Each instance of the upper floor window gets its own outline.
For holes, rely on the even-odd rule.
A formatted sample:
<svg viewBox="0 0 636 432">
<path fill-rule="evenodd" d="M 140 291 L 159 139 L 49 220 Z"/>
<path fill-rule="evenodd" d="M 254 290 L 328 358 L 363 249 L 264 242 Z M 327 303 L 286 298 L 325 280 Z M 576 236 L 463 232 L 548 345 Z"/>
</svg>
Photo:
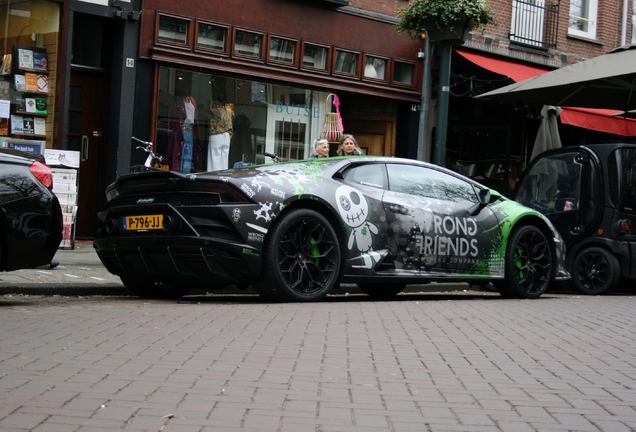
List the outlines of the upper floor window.
<svg viewBox="0 0 636 432">
<path fill-rule="evenodd" d="M 158 41 L 181 44 L 187 44 L 188 40 L 188 30 L 190 22 L 189 20 L 166 16 L 161 15 L 159 18 L 159 22 Z"/>
<path fill-rule="evenodd" d="M 364 77 L 367 78 L 382 80 L 386 80 L 386 70 L 387 60 L 385 59 L 373 56 L 365 56 L 365 62 Z"/>
<path fill-rule="evenodd" d="M 571 0 L 570 4 L 569 23 L 568 33 L 576 36 L 580 36 L 591 39 L 596 39 L 597 18 L 598 0 Z"/>
<path fill-rule="evenodd" d="M 269 60 L 272 61 L 288 64 L 294 64 L 296 56 L 296 42 L 289 40 L 276 37 L 271 37 L 270 48 Z"/>
<path fill-rule="evenodd" d="M 398 61 L 394 61 L 393 74 L 393 82 L 395 83 L 412 86 L 414 83 L 414 74 L 415 68 L 414 64 L 407 63 Z"/>
<path fill-rule="evenodd" d="M 305 43 L 303 55 L 302 66 L 316 69 L 325 70 L 327 69 L 327 59 L 328 49 L 325 47 L 307 43 Z"/>
<path fill-rule="evenodd" d="M 352 75 L 357 75 L 357 68 L 358 54 L 341 50 L 336 50 L 336 56 L 334 70 L 335 72 L 340 73 Z"/>
<path fill-rule="evenodd" d="M 239 55 L 257 58 L 261 58 L 261 49 L 262 35 L 255 33 L 237 30 L 236 32 L 234 53 Z"/>
<path fill-rule="evenodd" d="M 197 47 L 200 48 L 209 49 L 217 51 L 225 51 L 225 45 L 227 28 L 211 24 L 199 23 L 198 26 L 198 32 Z"/>
</svg>

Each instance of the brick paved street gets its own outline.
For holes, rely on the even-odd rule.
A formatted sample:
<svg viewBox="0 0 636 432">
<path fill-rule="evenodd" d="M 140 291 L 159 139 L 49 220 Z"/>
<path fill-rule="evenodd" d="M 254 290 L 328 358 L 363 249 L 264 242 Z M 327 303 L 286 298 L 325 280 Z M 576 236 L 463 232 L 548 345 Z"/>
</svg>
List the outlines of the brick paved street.
<svg viewBox="0 0 636 432">
<path fill-rule="evenodd" d="M 325 302 L 306 304 L 266 304 L 255 296 L 189 296 L 184 302 L 143 300 L 132 297 L 76 297 L 7 295 L 0 297 L 0 431 L 91 431 L 120 429 L 146 431 L 562 431 L 626 431 L 636 429 L 636 298 L 628 296 L 587 297 L 551 294 L 534 301 L 505 300 L 489 292 L 405 294 L 390 302 L 373 302 L 360 295 L 331 297 Z"/>
</svg>

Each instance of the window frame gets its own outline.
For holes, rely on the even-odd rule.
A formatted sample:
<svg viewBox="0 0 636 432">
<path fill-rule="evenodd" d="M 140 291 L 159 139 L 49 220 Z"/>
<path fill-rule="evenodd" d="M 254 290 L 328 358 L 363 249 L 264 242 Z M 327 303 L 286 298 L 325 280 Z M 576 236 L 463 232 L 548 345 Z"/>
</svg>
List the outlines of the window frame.
<svg viewBox="0 0 636 432">
<path fill-rule="evenodd" d="M 264 62 L 264 53 L 265 45 L 267 45 L 266 35 L 265 32 L 258 31 L 250 29 L 235 27 L 232 33 L 233 35 L 231 48 L 231 56 L 235 58 L 255 62 Z M 258 57 L 252 56 L 246 54 L 242 54 L 237 52 L 237 47 L 238 33 L 240 32 L 247 33 L 256 35 L 260 37 L 259 50 Z"/>
<path fill-rule="evenodd" d="M 267 57 L 267 63 L 285 67 L 298 68 L 299 50 L 298 48 L 301 46 L 300 40 L 298 39 L 275 35 L 270 34 L 267 39 L 267 45 L 266 49 Z M 292 42 L 294 43 L 294 50 L 292 62 L 286 62 L 278 60 L 275 60 L 271 58 L 272 43 L 273 39 L 278 39 L 283 41 Z"/>
<path fill-rule="evenodd" d="M 331 67 L 332 59 L 331 46 L 310 41 L 301 40 L 301 50 L 299 64 L 300 69 L 323 74 L 329 74 Z M 304 65 L 304 58 L 305 48 L 307 45 L 314 46 L 319 48 L 323 48 L 326 50 L 325 61 L 325 68 L 323 69 L 312 66 L 308 66 Z"/>
<path fill-rule="evenodd" d="M 350 78 L 360 79 L 360 75 L 362 54 L 360 51 L 344 48 L 338 47 L 334 47 L 332 59 L 333 60 L 332 67 L 332 75 L 334 76 Z M 337 61 L 339 52 L 341 52 L 354 55 L 356 59 L 355 72 L 353 73 L 344 72 L 336 70 Z"/>
<path fill-rule="evenodd" d="M 196 22 L 195 37 L 196 35 L 195 51 L 200 52 L 210 53 L 216 55 L 220 54 L 226 56 L 228 55 L 228 47 L 230 46 L 231 36 L 230 26 L 229 25 L 206 21 L 204 20 L 197 20 Z M 223 50 L 218 50 L 213 48 L 205 47 L 199 45 L 199 30 L 201 25 L 207 25 L 221 28 L 225 30 L 225 39 L 223 43 Z"/>
<path fill-rule="evenodd" d="M 390 62 L 390 58 L 387 57 L 365 52 L 362 57 L 362 62 L 364 65 L 362 68 L 362 80 L 367 81 L 377 82 L 384 83 L 389 83 L 389 72 L 391 71 Z M 369 77 L 365 75 L 366 70 L 367 58 L 373 58 L 380 59 L 385 61 L 385 69 L 384 78 L 377 78 Z"/>
<path fill-rule="evenodd" d="M 598 25 L 597 27 L 598 15 L 598 0 L 581 0 L 588 4 L 587 11 L 588 17 L 584 18 L 588 23 L 588 29 L 587 31 L 575 29 L 570 27 L 570 22 L 572 19 L 571 9 L 572 7 L 572 3 L 570 3 L 570 9 L 568 12 L 568 35 L 572 36 L 576 36 L 588 39 L 597 39 L 597 33 Z"/>
<path fill-rule="evenodd" d="M 399 58 L 394 58 L 391 60 L 390 75 L 390 84 L 393 86 L 411 89 L 414 89 L 416 86 L 416 80 L 418 68 L 417 69 L 418 62 Z M 413 66 L 413 76 L 412 83 L 409 84 L 395 80 L 395 68 L 396 63 L 400 63 L 407 64 Z"/>
<path fill-rule="evenodd" d="M 192 50 L 192 40 L 193 18 L 164 12 L 157 12 L 156 17 L 156 21 L 155 44 L 183 50 Z M 162 17 L 175 19 L 185 21 L 187 24 L 187 28 L 185 36 L 186 41 L 182 43 L 160 39 L 160 23 Z"/>
</svg>

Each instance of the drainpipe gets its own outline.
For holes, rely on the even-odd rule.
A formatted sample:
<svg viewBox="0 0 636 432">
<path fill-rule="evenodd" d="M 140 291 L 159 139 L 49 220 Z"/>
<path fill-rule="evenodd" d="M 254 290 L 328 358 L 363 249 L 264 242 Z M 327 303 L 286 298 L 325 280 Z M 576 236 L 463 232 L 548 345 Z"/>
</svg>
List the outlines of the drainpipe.
<svg viewBox="0 0 636 432">
<path fill-rule="evenodd" d="M 623 18 L 622 22 L 621 41 L 621 46 L 623 46 L 627 44 L 627 30 L 628 14 L 629 0 L 623 0 Z M 634 35 L 632 35 L 633 39 Z"/>
</svg>

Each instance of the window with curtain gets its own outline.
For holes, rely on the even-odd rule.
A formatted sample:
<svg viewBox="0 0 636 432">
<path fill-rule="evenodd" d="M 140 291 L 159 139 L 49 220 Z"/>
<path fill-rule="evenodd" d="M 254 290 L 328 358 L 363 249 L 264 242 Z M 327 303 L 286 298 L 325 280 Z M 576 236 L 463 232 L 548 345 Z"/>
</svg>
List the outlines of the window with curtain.
<svg viewBox="0 0 636 432">
<path fill-rule="evenodd" d="M 381 80 L 386 80 L 386 65 L 387 63 L 386 59 L 370 56 L 366 56 L 364 73 L 364 77 Z"/>
<path fill-rule="evenodd" d="M 596 27 L 598 4 L 598 0 L 571 0 L 570 4 L 569 19 L 569 26 L 568 33 L 572 35 L 579 36 L 591 39 L 596 39 Z"/>
</svg>

